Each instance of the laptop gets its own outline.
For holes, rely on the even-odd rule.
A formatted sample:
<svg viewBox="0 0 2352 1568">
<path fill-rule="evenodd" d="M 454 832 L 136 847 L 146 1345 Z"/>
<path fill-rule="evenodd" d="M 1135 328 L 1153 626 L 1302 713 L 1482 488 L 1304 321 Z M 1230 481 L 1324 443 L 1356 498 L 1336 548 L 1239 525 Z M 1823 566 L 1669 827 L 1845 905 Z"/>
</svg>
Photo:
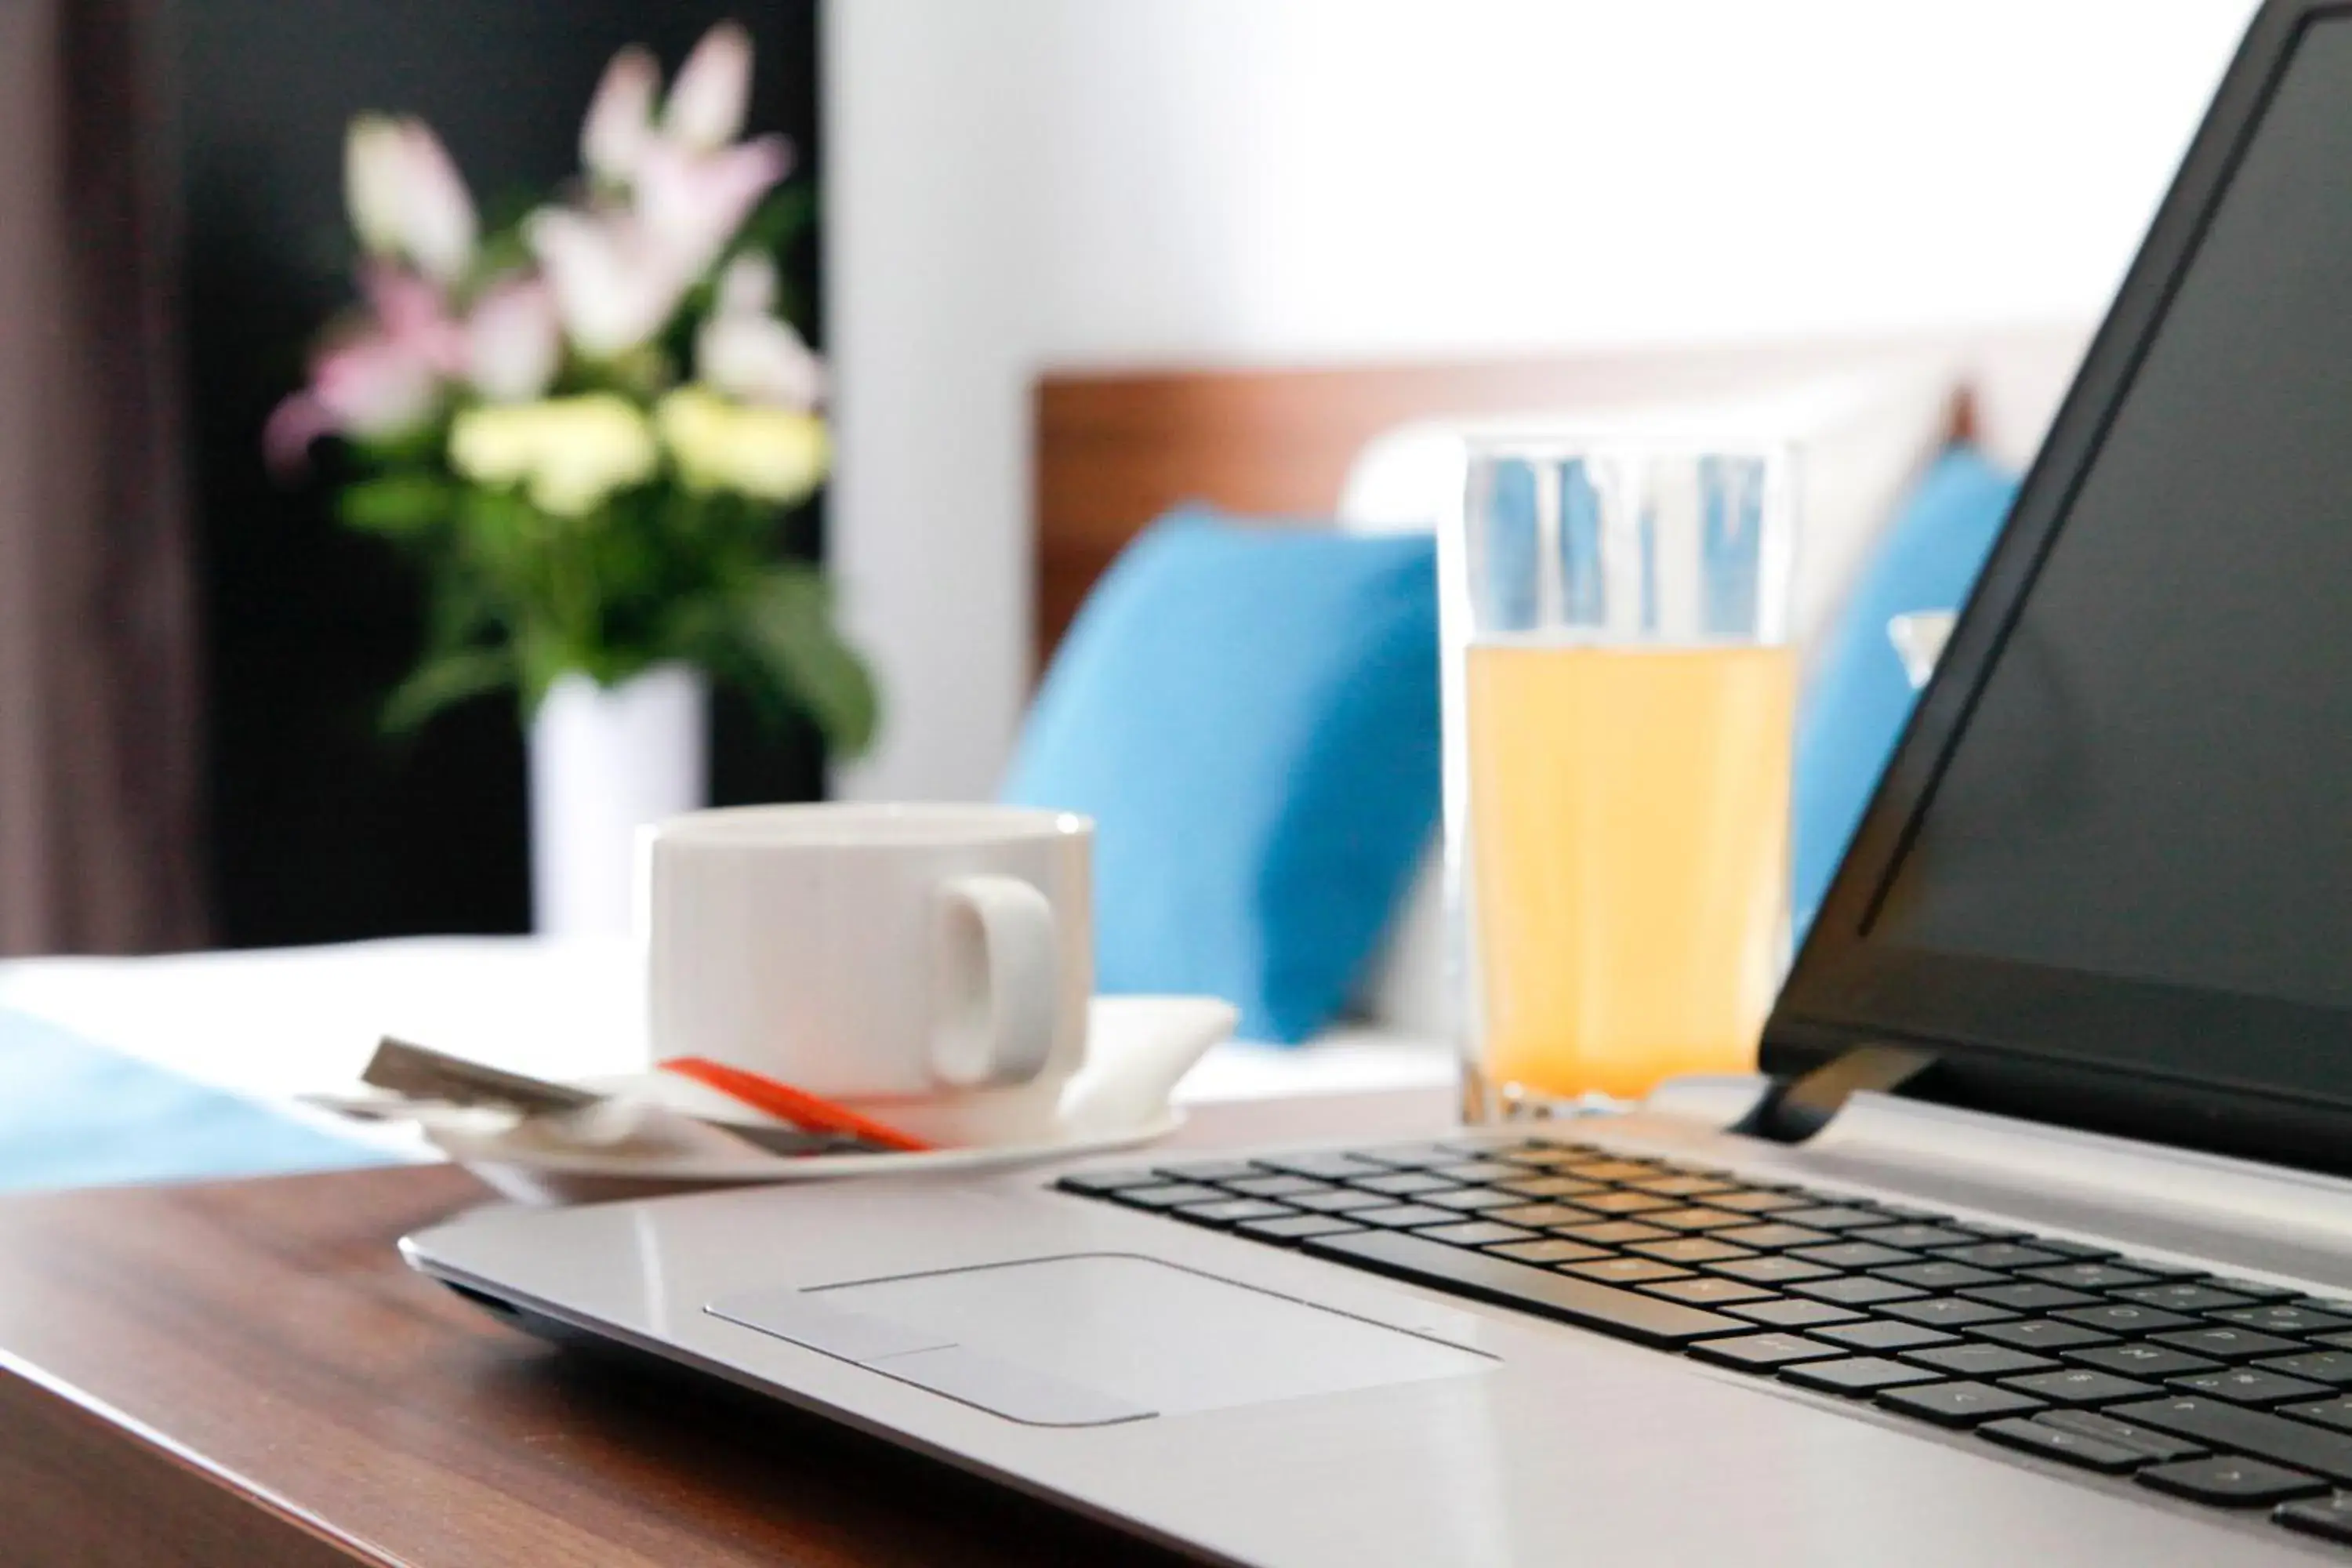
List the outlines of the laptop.
<svg viewBox="0 0 2352 1568">
<path fill-rule="evenodd" d="M 749 1189 L 555 1211 L 486 1212 L 405 1239 L 412 1264 L 530 1329 L 632 1348 L 757 1390 L 1209 1560 L 1279 1565 L 1608 1563 L 2245 1564 L 2351 1557 L 2352 1407 L 2352 5 L 2276 0 L 2260 11 L 2060 414 L 1768 1025 L 1758 1078 L 1670 1083 L 1633 1113 L 1354 1146 L 1265 1149 L 1210 1160 L 1140 1152 L 1046 1172 Z"/>
</svg>

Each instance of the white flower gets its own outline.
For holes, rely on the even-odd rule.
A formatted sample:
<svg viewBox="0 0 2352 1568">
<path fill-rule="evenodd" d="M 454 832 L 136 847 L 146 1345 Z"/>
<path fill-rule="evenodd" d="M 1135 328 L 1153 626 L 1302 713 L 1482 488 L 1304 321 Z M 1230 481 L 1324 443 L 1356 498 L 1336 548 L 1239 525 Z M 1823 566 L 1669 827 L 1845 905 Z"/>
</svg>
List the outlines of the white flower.
<svg viewBox="0 0 2352 1568">
<path fill-rule="evenodd" d="M 635 176 L 644 152 L 655 138 L 654 110 L 659 85 L 659 67 L 649 51 L 633 45 L 616 53 L 601 79 L 583 126 L 581 153 L 584 167 L 596 177 L 614 184 L 625 184 Z"/>
<path fill-rule="evenodd" d="M 695 349 L 697 374 L 701 380 L 720 392 L 743 402 L 806 411 L 821 402 L 824 387 L 823 364 L 791 325 L 772 316 L 720 312 L 706 321 L 697 333 Z"/>
<path fill-rule="evenodd" d="M 726 20 L 709 29 L 679 70 L 664 108 L 662 130 L 667 137 L 693 149 L 709 152 L 732 141 L 742 130 L 748 111 L 752 73 L 752 45 L 749 35 L 740 24 Z"/>
<path fill-rule="evenodd" d="M 738 315 L 766 315 L 774 312 L 780 292 L 780 278 L 772 257 L 757 252 L 747 252 L 733 258 L 720 277 L 716 290 L 716 308 L 720 313 Z"/>
<path fill-rule="evenodd" d="M 692 281 L 633 214 L 625 211 L 588 213 L 551 206 L 532 213 L 525 222 L 525 237 L 541 268 L 564 333 L 590 358 L 609 359 L 639 346 L 659 331 L 677 307 Z"/>
<path fill-rule="evenodd" d="M 478 217 L 464 182 L 437 138 L 420 120 L 362 114 L 350 123 L 345 144 L 345 195 L 351 221 L 365 249 L 374 257 L 404 258 L 445 289 L 459 281 L 472 262 L 478 239 Z"/>
<path fill-rule="evenodd" d="M 693 384 L 667 394 L 655 409 L 655 424 L 688 489 L 699 491 L 724 490 L 784 505 L 803 499 L 821 483 L 830 457 L 824 424 L 809 413 L 736 405 L 703 387 Z"/>
<path fill-rule="evenodd" d="M 562 358 L 561 332 L 550 290 L 542 281 L 511 278 L 490 288 L 477 301 L 464 326 L 466 374 L 475 391 L 494 403 L 520 403 L 541 397 L 554 379 Z"/>
<path fill-rule="evenodd" d="M 521 484 L 533 506 L 556 517 L 579 517 L 592 511 L 616 490 L 649 479 L 658 464 L 658 450 L 645 416 L 624 396 L 604 393 L 520 405 L 487 406 L 466 410 L 453 422 L 448 450 L 453 468 L 484 485 Z"/>
</svg>

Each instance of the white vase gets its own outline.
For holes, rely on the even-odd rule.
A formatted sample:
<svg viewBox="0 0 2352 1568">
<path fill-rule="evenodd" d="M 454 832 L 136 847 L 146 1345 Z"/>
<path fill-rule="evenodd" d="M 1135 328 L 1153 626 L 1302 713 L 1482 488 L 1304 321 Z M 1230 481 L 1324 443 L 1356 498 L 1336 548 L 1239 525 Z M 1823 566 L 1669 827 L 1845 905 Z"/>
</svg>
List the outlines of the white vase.
<svg viewBox="0 0 2352 1568">
<path fill-rule="evenodd" d="M 637 828 L 706 804 L 708 682 L 699 669 L 673 662 L 654 667 L 612 689 L 602 688 L 585 674 L 567 673 L 551 685 L 530 725 L 528 738 L 533 927 L 542 936 L 625 935 L 631 931 Z"/>
</svg>

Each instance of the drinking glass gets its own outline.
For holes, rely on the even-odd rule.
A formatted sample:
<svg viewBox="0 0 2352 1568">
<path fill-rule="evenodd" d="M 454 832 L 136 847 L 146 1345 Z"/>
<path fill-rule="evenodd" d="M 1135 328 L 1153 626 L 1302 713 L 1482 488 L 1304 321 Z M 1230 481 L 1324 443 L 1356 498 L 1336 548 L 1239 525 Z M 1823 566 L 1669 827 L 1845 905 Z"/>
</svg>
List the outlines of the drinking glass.
<svg viewBox="0 0 2352 1568">
<path fill-rule="evenodd" d="M 1462 517 L 1442 531 L 1446 856 L 1465 1045 L 1465 1117 L 1493 1121 L 1551 1099 L 1593 1091 L 1630 1098 L 1678 1073 L 1753 1071 L 1760 1029 L 1788 959 L 1791 730 L 1798 675 L 1789 635 L 1795 522 L 1793 461 L 1784 447 L 1727 441 L 1638 442 L 1617 439 L 1474 442 Z"/>
</svg>

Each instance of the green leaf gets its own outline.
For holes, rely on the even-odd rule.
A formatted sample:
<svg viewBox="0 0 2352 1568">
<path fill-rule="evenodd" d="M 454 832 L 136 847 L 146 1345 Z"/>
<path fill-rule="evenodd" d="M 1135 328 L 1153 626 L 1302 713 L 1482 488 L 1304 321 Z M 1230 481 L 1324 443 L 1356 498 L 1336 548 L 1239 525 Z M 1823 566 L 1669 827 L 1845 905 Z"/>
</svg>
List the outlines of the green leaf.
<svg viewBox="0 0 2352 1568">
<path fill-rule="evenodd" d="M 804 567 L 782 567 L 766 574 L 751 601 L 744 630 L 749 651 L 764 674 L 809 713 L 837 758 L 856 758 L 870 746 L 878 724 L 878 695 L 870 671 L 834 626 L 828 586 L 815 572 Z"/>
<path fill-rule="evenodd" d="M 380 722 L 387 734 L 411 734 L 431 718 L 459 702 L 512 685 L 518 677 L 515 658 L 509 650 L 476 647 L 429 656 L 388 697 Z"/>
<path fill-rule="evenodd" d="M 457 499 L 453 487 L 433 474 L 397 471 L 355 481 L 345 488 L 337 501 L 341 521 L 354 529 L 401 541 L 415 541 L 450 521 Z"/>
</svg>

